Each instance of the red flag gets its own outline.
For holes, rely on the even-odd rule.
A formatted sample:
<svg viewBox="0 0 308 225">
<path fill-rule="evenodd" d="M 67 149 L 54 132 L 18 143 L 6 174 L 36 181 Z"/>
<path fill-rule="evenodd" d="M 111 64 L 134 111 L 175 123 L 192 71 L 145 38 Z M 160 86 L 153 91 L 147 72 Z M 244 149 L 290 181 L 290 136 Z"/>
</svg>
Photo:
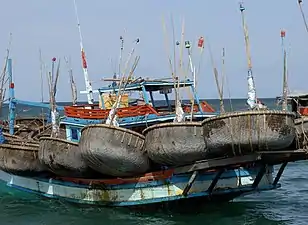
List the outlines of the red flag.
<svg viewBox="0 0 308 225">
<path fill-rule="evenodd" d="M 82 64 L 84 69 L 88 68 L 87 67 L 87 65 L 85 53 L 83 48 L 81 52 L 82 60 Z"/>
<path fill-rule="evenodd" d="M 285 36 L 285 31 L 283 30 L 281 30 L 281 37 L 284 38 Z"/>
<path fill-rule="evenodd" d="M 198 47 L 201 48 L 203 47 L 204 43 L 204 38 L 202 37 L 200 37 L 198 41 Z"/>
</svg>

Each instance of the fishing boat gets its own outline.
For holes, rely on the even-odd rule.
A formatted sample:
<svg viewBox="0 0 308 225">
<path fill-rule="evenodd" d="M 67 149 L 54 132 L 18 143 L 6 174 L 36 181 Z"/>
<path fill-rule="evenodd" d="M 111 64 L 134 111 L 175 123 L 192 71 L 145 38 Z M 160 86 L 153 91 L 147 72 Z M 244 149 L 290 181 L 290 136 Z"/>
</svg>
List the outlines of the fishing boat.
<svg viewBox="0 0 308 225">
<path fill-rule="evenodd" d="M 175 91 L 174 82 L 163 80 L 150 80 L 136 79 L 138 80 L 128 82 L 123 93 L 117 109 L 117 122 L 120 129 L 108 126 L 98 125 L 106 123 L 109 115 L 116 101 L 117 94 L 122 90 L 119 84 L 117 86 L 98 89 L 101 97 L 100 103 L 95 109 L 95 105 L 87 106 L 64 106 L 65 117 L 59 123 L 67 128 L 67 136 L 69 141 L 79 142 L 83 157 L 87 162 L 91 168 L 101 173 L 116 176 L 127 176 L 144 172 L 149 169 L 149 165 L 147 155 L 142 148 L 138 146 L 137 150 L 133 150 L 125 144 L 119 144 L 120 137 L 128 135 L 127 138 L 131 136 L 144 142 L 144 136 L 140 134 L 147 127 L 153 125 L 171 122 L 177 118 L 176 107 L 169 99 L 169 94 Z M 216 114 L 211 106 L 205 102 L 201 103 L 198 98 L 195 91 L 194 107 L 189 104 L 182 104 L 183 114 L 183 118 L 190 121 L 195 122 Z M 142 93 L 143 100 L 143 104 L 135 105 L 130 105 L 128 93 Z M 187 80 L 178 82 L 178 88 L 190 88 L 194 90 L 193 81 Z M 153 96 L 155 92 L 165 95 L 165 103 L 155 101 Z M 192 160 L 203 159 L 200 155 L 200 148 L 190 158 L 189 163 L 193 162 Z M 116 171 L 115 169 L 123 168 L 120 158 L 133 166 L 129 169 L 124 167 L 123 171 Z M 103 164 L 105 161 L 110 162 L 115 171 L 108 171 Z M 199 139 L 200 144 L 200 136 L 196 137 L 191 137 L 195 140 Z M 146 152 L 155 151 L 155 149 L 148 149 L 148 146 Z M 118 133 L 115 137 L 111 136 L 114 132 Z M 81 132 L 81 128 L 85 128 L 86 132 Z M 188 131 L 194 126 L 188 126 Z M 204 138 L 202 137 L 202 145 L 204 145 Z M 118 150 L 111 151 L 112 147 Z M 180 129 L 178 126 L 173 129 Z M 102 159 L 95 159 L 96 156 Z M 119 158 L 118 154 L 123 155 Z M 93 151 L 96 152 L 93 156 Z"/>
<path fill-rule="evenodd" d="M 81 153 L 83 158 L 91 168 L 103 174 L 118 177 L 125 177 L 145 173 L 150 167 L 149 159 L 143 150 L 144 144 L 144 136 L 131 130 L 105 124 L 98 124 L 94 125 L 90 125 L 86 126 L 82 129 L 82 133 L 79 145 Z"/>
<path fill-rule="evenodd" d="M 149 126 L 174 121 L 177 116 L 175 107 L 169 99 L 169 95 L 174 88 L 174 83 L 166 80 L 150 80 L 138 79 L 132 82 L 128 82 L 123 93 L 116 112 L 118 126 L 102 125 L 107 122 L 110 113 L 116 101 L 117 94 L 121 89 L 120 85 L 98 89 L 101 99 L 98 106 L 90 105 L 64 106 L 64 112 L 65 116 L 60 122 L 61 125 L 66 127 L 66 132 L 67 140 L 79 143 L 83 158 L 91 168 L 102 174 L 113 176 L 130 176 L 139 174 L 148 171 L 150 167 L 148 156 L 144 149 L 144 144 L 145 137 L 141 134 L 143 130 Z M 183 104 L 183 117 L 187 120 L 194 122 L 198 121 L 216 114 L 211 106 L 205 102 L 201 103 L 195 91 L 195 103 L 192 109 L 191 104 Z M 132 93 L 142 93 L 143 100 L 142 104 L 133 105 L 129 99 L 128 92 Z M 190 88 L 194 90 L 193 82 L 189 80 L 179 81 L 179 88 Z M 162 93 L 165 97 L 165 105 L 160 101 L 155 101 L 153 96 L 155 92 Z M 136 139 L 141 143 L 135 146 Z M 149 93 L 150 99 L 148 98 Z"/>
<path fill-rule="evenodd" d="M 134 147 L 130 142 L 136 140 L 140 141 L 140 144 L 144 142 L 144 136 L 141 134 L 144 129 L 152 125 L 171 122 L 177 118 L 177 101 L 171 101 L 170 95 L 185 89 L 190 93 L 192 97 L 191 102 L 185 103 L 181 105 L 183 112 L 183 119 L 193 121 L 201 121 L 205 118 L 218 114 L 206 101 L 200 101 L 195 88 L 195 81 L 188 79 L 181 80 L 172 73 L 172 77 L 160 79 L 152 79 L 132 76 L 140 58 L 138 55 L 129 73 L 119 70 L 119 79 L 116 75 L 111 79 L 102 79 L 106 82 L 113 82 L 109 85 L 93 91 L 89 78 L 85 53 L 81 46 L 82 64 L 84 74 L 86 90 L 79 93 L 87 94 L 88 104 L 82 105 L 78 104 L 64 107 L 64 113 L 65 117 L 61 119 L 60 124 L 66 127 L 68 140 L 80 143 L 80 149 L 84 158 L 91 168 L 103 174 L 114 176 L 129 176 L 146 172 L 149 168 L 149 160 L 143 148 L 143 144 Z M 107 124 L 110 114 L 114 108 L 117 103 L 116 112 L 118 126 L 106 126 L 97 124 Z M 133 42 L 134 46 L 126 62 L 126 68 L 134 52 L 135 47 L 139 42 L 139 37 Z M 99 94 L 98 103 L 94 103 L 93 93 Z M 158 95 L 164 95 L 164 101 L 153 99 Z M 123 38 L 120 39 L 123 46 Z M 121 162 L 125 162 L 124 167 Z M 116 150 L 111 151 L 112 147 Z M 138 100 L 135 96 L 139 96 Z"/>
<path fill-rule="evenodd" d="M 178 166 L 188 164 L 201 159 L 206 159 L 207 153 L 207 144 L 204 138 L 202 124 L 199 122 L 182 122 L 178 123 L 172 122 L 174 123 L 166 123 L 154 125 L 147 128 L 142 132 L 145 136 L 145 148 L 148 155 L 154 162 L 163 165 L 174 166 Z"/>
<path fill-rule="evenodd" d="M 277 189 L 281 186 L 279 182 L 281 176 L 289 161 L 294 161 L 303 159 L 307 157 L 305 151 L 296 150 L 277 153 L 261 153 L 225 159 L 217 159 L 198 161 L 192 164 L 161 171 L 146 173 L 139 176 L 124 178 L 100 179 L 85 179 L 66 177 L 27 177 L 15 175 L 0 170 L 0 179 L 9 187 L 36 194 L 49 198 L 63 200 L 76 203 L 112 207 L 148 207 L 160 205 L 165 205 L 168 207 L 179 206 L 183 207 L 183 203 L 189 205 L 189 207 L 196 207 L 195 203 L 204 204 L 207 202 L 227 202 L 238 197 L 262 191 Z M 273 165 L 281 165 L 275 177 Z M 278 161 L 284 162 L 279 164 Z"/>
<path fill-rule="evenodd" d="M 308 97 L 308 93 L 303 93 L 301 94 L 297 93 L 291 94 L 287 95 L 291 102 L 291 111 L 297 114 L 297 118 L 295 119 L 295 123 L 297 138 L 297 147 L 302 148 L 307 148 L 308 146 Z"/>
<path fill-rule="evenodd" d="M 290 107 L 290 111 L 292 111 L 296 116 L 295 121 L 296 135 L 297 137 L 293 147 L 306 148 L 307 148 L 308 144 L 308 93 L 304 92 L 292 92 L 287 95 L 287 100 L 286 98 L 287 103 Z M 281 96 L 277 96 L 279 97 L 276 97 L 277 103 L 278 105 L 282 104 L 283 100 Z"/>
<path fill-rule="evenodd" d="M 108 206 L 147 206 L 166 203 L 168 205 L 187 202 L 189 207 L 194 207 L 193 202 L 198 201 L 202 203 L 209 201 L 229 201 L 240 196 L 262 191 L 275 189 L 280 187 L 279 180 L 289 162 L 307 159 L 307 150 L 298 149 L 297 150 L 257 152 L 242 156 L 201 160 L 182 166 L 175 166 L 171 168 L 155 170 L 152 172 L 120 178 L 100 179 L 87 179 L 67 177 L 62 177 L 52 174 L 28 177 L 14 174 L 0 170 L 0 179 L 9 187 L 51 198 L 65 200 L 77 203 Z M 91 104 L 81 109 L 79 114 L 76 109 L 71 121 L 78 125 L 82 124 L 80 132 L 76 129 L 74 132 L 75 136 L 74 141 L 90 145 L 92 140 L 84 139 L 89 128 L 97 128 L 96 137 L 92 131 L 90 136 L 96 145 L 105 135 L 100 128 L 104 127 L 103 132 L 109 129 L 111 133 L 120 134 L 116 147 L 123 144 L 126 150 L 134 146 L 136 150 L 141 150 L 141 145 L 136 149 L 139 138 L 144 140 L 143 136 L 131 130 L 137 123 L 131 118 L 125 122 L 135 123 L 130 129 L 125 129 L 124 120 L 120 121 L 123 127 L 113 126 L 109 124 L 99 125 L 88 125 L 92 123 L 98 123 L 102 118 L 91 119 L 91 115 L 87 114 L 88 118 L 80 118 L 80 115 L 84 115 L 84 109 L 90 109 Z M 200 104 L 196 104 L 199 110 L 196 114 L 195 120 L 202 120 L 210 115 L 199 109 Z M 274 165 L 281 165 L 275 177 L 274 175 Z M 92 92 L 88 90 L 89 102 L 93 101 L 91 97 Z M 154 119 L 161 118 L 158 109 Z M 143 118 L 139 122 L 144 125 L 147 118 Z M 112 140 L 107 138 L 106 142 L 111 141 L 114 145 L 115 135 Z M 71 133 L 67 134 L 67 139 L 71 138 Z M 147 117 L 147 113 L 141 115 Z M 173 112 L 172 118 L 176 117 Z M 155 103 L 151 102 L 154 108 Z M 9 121 L 12 122 L 12 116 Z"/>
</svg>

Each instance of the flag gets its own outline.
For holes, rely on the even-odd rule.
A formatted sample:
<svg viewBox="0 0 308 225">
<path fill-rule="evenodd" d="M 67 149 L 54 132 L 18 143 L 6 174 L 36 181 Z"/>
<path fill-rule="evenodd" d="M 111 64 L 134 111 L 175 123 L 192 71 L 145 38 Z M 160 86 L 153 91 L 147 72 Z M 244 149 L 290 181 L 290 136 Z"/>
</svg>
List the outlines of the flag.
<svg viewBox="0 0 308 225">
<path fill-rule="evenodd" d="M 198 46 L 199 48 L 203 48 L 204 46 L 204 38 L 202 37 L 200 37 L 198 41 Z"/>
<path fill-rule="evenodd" d="M 86 69 L 87 67 L 86 57 L 85 54 L 84 49 L 81 50 L 82 62 L 83 68 Z"/>
<path fill-rule="evenodd" d="M 281 30 L 281 37 L 284 38 L 285 36 L 285 31 L 283 30 Z"/>
</svg>

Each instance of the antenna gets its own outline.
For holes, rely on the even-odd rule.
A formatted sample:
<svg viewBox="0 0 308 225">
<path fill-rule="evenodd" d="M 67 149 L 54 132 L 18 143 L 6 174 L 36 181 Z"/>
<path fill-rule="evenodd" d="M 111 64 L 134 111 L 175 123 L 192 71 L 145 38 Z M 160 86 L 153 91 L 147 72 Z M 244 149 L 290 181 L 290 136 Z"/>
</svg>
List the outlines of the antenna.
<svg viewBox="0 0 308 225">
<path fill-rule="evenodd" d="M 88 101 L 88 104 L 93 104 L 94 100 L 93 99 L 93 93 L 92 86 L 89 80 L 88 70 L 87 65 L 85 52 L 83 46 L 82 36 L 80 23 L 79 20 L 77 7 L 76 0 L 74 0 L 75 11 L 77 23 L 78 28 L 79 32 L 80 40 L 80 46 L 81 50 L 82 64 L 84 76 L 86 88 Z"/>
</svg>

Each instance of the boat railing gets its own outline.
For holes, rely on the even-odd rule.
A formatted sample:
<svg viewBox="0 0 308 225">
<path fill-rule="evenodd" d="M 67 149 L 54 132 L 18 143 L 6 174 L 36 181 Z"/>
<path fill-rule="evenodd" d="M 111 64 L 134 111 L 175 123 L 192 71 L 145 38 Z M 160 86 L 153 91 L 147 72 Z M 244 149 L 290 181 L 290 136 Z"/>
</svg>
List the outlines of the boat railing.
<svg viewBox="0 0 308 225">
<path fill-rule="evenodd" d="M 155 109 L 161 114 L 165 113 L 166 114 L 175 113 L 175 104 L 170 105 L 172 106 L 155 106 Z M 200 102 L 200 103 L 202 110 L 202 112 L 206 112 L 211 113 L 215 112 L 215 109 L 209 104 L 205 101 L 204 101 Z M 191 105 L 192 104 L 188 103 L 182 105 L 183 107 L 183 111 L 186 113 L 191 113 Z M 200 112 L 199 108 L 197 104 L 194 104 L 193 108 L 193 112 L 196 113 L 196 112 Z"/>
<path fill-rule="evenodd" d="M 105 119 L 108 117 L 110 109 L 98 109 L 100 108 L 89 109 L 85 106 L 79 107 L 81 106 L 65 106 L 64 108 L 64 112 L 65 116 L 69 117 L 85 119 Z M 152 106 L 148 105 L 142 105 L 138 106 L 133 106 L 121 108 L 118 109 L 117 114 L 119 118 L 127 117 L 144 116 L 142 115 L 152 114 L 159 115 L 158 113 Z"/>
<path fill-rule="evenodd" d="M 215 109 L 209 104 L 205 101 L 201 101 L 203 102 L 200 102 L 201 107 L 203 112 L 215 112 Z M 189 113 L 191 112 L 191 104 L 184 104 L 183 108 L 184 112 Z M 193 112 L 199 112 L 199 109 L 197 104 L 194 104 L 193 108 Z"/>
</svg>

